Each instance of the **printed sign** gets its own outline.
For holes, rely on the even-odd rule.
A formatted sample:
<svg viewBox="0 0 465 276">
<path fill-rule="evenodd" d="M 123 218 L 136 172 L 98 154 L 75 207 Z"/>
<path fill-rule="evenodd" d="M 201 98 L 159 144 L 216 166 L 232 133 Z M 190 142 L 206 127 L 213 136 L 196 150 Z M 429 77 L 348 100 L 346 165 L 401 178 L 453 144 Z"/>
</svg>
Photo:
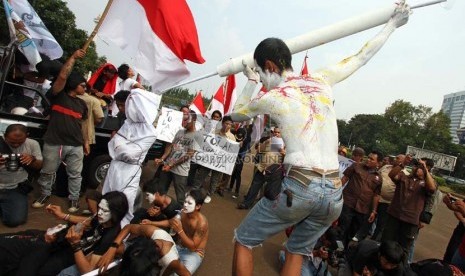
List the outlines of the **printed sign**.
<svg viewBox="0 0 465 276">
<path fill-rule="evenodd" d="M 342 179 L 343 173 L 344 171 L 355 162 L 353 160 L 340 155 L 338 155 L 339 167 L 339 175 Z"/>
<path fill-rule="evenodd" d="M 433 160 L 434 162 L 434 166 L 435 168 L 439 168 L 444 170 L 453 171 L 456 163 L 457 157 L 444 154 L 419 148 L 418 148 L 411 146 L 407 146 L 407 149 L 406 154 L 410 154 L 415 158 L 419 159 L 424 158 L 428 158 Z"/>
<path fill-rule="evenodd" d="M 203 141 L 201 141 L 201 149 L 194 154 L 193 161 L 198 164 L 216 171 L 231 175 L 234 168 L 237 156 L 240 148 L 239 143 L 230 140 L 225 137 L 213 134 L 203 131 Z"/>
<path fill-rule="evenodd" d="M 157 139 L 166 142 L 171 143 L 174 137 L 178 130 L 182 129 L 182 124 L 183 114 L 181 111 L 177 111 L 169 108 L 162 107 L 162 112 L 158 120 L 157 126 L 156 131 L 157 129 Z"/>
<path fill-rule="evenodd" d="M 204 118 L 204 128 L 205 132 L 209 133 L 214 134 L 217 129 L 220 128 L 221 128 L 221 122 L 219 121 L 214 120 L 206 118 Z"/>
</svg>

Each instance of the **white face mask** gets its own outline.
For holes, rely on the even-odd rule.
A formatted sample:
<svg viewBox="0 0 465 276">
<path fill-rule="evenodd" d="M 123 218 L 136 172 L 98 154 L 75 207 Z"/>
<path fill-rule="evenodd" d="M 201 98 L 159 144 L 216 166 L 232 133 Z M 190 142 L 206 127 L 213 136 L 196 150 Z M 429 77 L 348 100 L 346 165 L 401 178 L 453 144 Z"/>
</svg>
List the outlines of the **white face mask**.
<svg viewBox="0 0 465 276">
<path fill-rule="evenodd" d="M 146 199 L 150 205 L 151 204 L 152 204 L 156 197 L 156 195 L 151 193 L 148 193 L 147 191 L 146 195 Z"/>
<path fill-rule="evenodd" d="M 184 213 L 191 213 L 195 211 L 196 204 L 194 198 L 191 196 L 187 196 L 185 199 L 183 207 Z"/>
<path fill-rule="evenodd" d="M 278 86 L 283 80 L 283 78 L 279 74 L 274 72 L 272 73 L 268 70 L 263 71 L 259 66 L 257 70 L 257 71 L 260 77 L 260 80 L 265 87 L 267 91 L 268 91 Z"/>
<path fill-rule="evenodd" d="M 109 205 L 106 199 L 102 199 L 99 204 L 98 207 L 98 214 L 97 212 L 98 218 L 98 222 L 101 224 L 108 222 L 111 218 L 111 212 L 109 208 Z"/>
</svg>

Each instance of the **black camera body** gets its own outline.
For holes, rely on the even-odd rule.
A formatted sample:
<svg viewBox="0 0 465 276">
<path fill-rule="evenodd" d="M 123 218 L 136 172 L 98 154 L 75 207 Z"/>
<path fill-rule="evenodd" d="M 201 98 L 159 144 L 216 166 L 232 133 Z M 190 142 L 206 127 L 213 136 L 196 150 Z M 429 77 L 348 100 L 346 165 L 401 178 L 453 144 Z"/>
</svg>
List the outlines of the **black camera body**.
<svg viewBox="0 0 465 276">
<path fill-rule="evenodd" d="M 418 159 L 417 158 L 413 158 L 410 163 L 412 166 L 419 166 L 419 164 L 420 164 Z"/>
<path fill-rule="evenodd" d="M 328 254 L 329 256 L 328 260 L 328 264 L 334 267 L 338 267 L 340 263 L 345 263 L 345 255 L 344 246 L 341 240 L 336 240 L 335 242 L 337 246 L 332 245 L 328 250 Z"/>
<path fill-rule="evenodd" d="M 18 171 L 21 166 L 20 160 L 21 156 L 21 154 L 12 153 L 10 154 L 2 154 L 1 157 L 5 159 L 5 166 L 8 172 L 9 171 Z"/>
</svg>

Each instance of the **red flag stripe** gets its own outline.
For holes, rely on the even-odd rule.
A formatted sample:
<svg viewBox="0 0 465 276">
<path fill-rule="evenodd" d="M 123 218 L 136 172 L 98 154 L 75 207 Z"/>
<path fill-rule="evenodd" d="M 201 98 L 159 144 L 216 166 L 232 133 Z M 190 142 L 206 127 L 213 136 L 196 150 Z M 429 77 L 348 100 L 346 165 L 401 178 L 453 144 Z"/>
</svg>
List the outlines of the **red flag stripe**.
<svg viewBox="0 0 465 276">
<path fill-rule="evenodd" d="M 307 75 L 308 75 L 308 69 L 306 59 L 307 61 L 307 56 L 305 56 L 302 68 L 301 73 L 302 76 Z"/>
<path fill-rule="evenodd" d="M 196 63 L 204 63 L 205 61 L 202 56 L 200 50 L 196 26 L 191 12 L 185 0 L 137 0 L 144 9 L 150 25 L 153 31 L 181 61 L 182 60 L 186 59 Z"/>
<path fill-rule="evenodd" d="M 200 90 L 199 92 L 194 98 L 191 104 L 195 105 L 197 108 L 202 114 L 203 115 L 206 111 L 203 100 L 202 92 Z"/>
<path fill-rule="evenodd" d="M 77 119 L 81 119 L 82 118 L 82 114 L 80 113 L 67 108 L 59 105 L 53 105 L 51 109 L 56 112 L 71 116 Z"/>
<path fill-rule="evenodd" d="M 229 75 L 226 79 L 226 87 L 224 103 L 224 107 L 225 113 L 230 110 L 230 107 L 232 103 L 233 93 L 236 86 L 235 79 L 235 75 Z"/>
</svg>

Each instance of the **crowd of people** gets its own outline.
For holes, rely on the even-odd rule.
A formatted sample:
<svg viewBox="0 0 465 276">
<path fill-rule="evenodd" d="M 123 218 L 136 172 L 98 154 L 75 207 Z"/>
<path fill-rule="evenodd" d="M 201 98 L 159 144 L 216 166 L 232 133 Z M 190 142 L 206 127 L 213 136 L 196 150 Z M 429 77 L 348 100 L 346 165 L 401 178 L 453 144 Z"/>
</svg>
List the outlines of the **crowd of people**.
<svg viewBox="0 0 465 276">
<path fill-rule="evenodd" d="M 379 50 L 394 30 L 407 22 L 410 9 L 401 1 L 387 24 L 361 51 L 337 64 L 308 75 L 296 75 L 292 70 L 290 50 L 281 39 L 269 38 L 259 43 L 254 52 L 255 70 L 244 64 L 244 73 L 248 80 L 230 115 L 212 111 L 211 120 L 219 123 L 211 131 L 217 139 L 239 144 L 239 149 L 231 175 L 196 163 L 193 157 L 201 150 L 202 133 L 197 114 L 186 106 L 181 107 L 182 122 L 170 143 L 165 143 L 164 153 L 153 161 L 157 171 L 153 179 L 140 185 L 141 168 L 147 152 L 156 139 L 155 123 L 157 102 L 152 94 L 142 90 L 130 66 L 105 64 L 88 81 L 73 70 L 75 62 L 86 54 L 79 49 L 60 67 L 47 93 L 51 105 L 47 113 L 49 120 L 42 151 L 37 141 L 27 138 L 27 127 L 11 123 L 0 142 L 1 152 L 9 155 L 0 157 L 0 208 L 3 225 L 14 227 L 27 222 L 28 194 L 32 188 L 27 176 L 34 171 L 41 173 L 38 182 L 41 194 L 32 204 L 32 208 L 42 208 L 64 223 L 44 230 L 31 230 L 0 235 L 0 275 L 80 275 L 97 269 L 102 273 L 120 261 L 119 268 L 111 271 L 120 275 L 194 275 L 203 262 L 209 238 L 209 221 L 202 211 L 203 206 L 229 190 L 234 199 L 239 199 L 245 156 L 254 153 L 254 173 L 244 200 L 237 205 L 238 209 L 250 211 L 234 232 L 232 275 L 253 275 L 253 249 L 275 234 L 285 232 L 288 238 L 278 256 L 282 264 L 281 275 L 329 275 L 335 271 L 339 275 L 461 275 L 465 269 L 465 202 L 450 195 L 442 196 L 432 174 L 433 160 L 426 158 L 416 159 L 409 155 L 384 156 L 382 152 L 373 149 L 367 155 L 361 147 L 350 151 L 351 165 L 340 174 L 340 159 L 350 154 L 346 148 L 338 148 L 338 135 L 331 87 L 359 69 Z M 95 141 L 95 128 L 113 116 L 119 121 L 108 146 L 112 160 L 100 192 L 93 191 L 86 194 L 89 214 L 85 216 L 78 215 L 84 155 L 89 154 Z M 443 259 L 412 263 L 415 242 L 423 226 L 429 223 L 441 199 L 459 220 Z M 56 178 L 56 171 L 61 163 L 65 164 L 68 178 L 69 208 L 65 213 L 60 206 L 48 204 Z M 269 114 L 276 126 L 264 132 L 257 142 L 252 141 L 252 125 L 235 123 L 247 121 L 261 114 Z M 141 186 L 149 207 L 143 209 L 136 200 Z M 254 91 L 260 81 L 264 87 L 253 99 Z M 175 197 L 167 195 L 172 182 Z"/>
</svg>

